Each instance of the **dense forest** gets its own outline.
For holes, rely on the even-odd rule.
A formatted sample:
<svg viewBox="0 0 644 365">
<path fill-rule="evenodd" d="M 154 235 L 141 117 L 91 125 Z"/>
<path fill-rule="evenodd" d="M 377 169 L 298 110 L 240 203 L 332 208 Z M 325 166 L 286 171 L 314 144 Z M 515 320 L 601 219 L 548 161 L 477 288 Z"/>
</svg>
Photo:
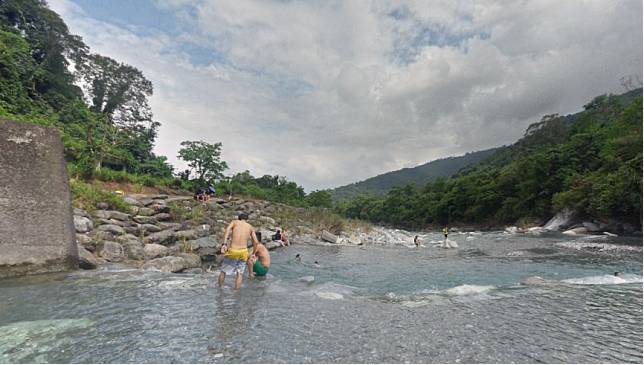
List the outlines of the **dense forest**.
<svg viewBox="0 0 644 365">
<path fill-rule="evenodd" d="M 583 111 L 569 116 L 549 115 L 528 128 L 523 138 L 508 148 L 501 149 L 479 164 L 468 167 L 449 179 L 440 178 L 423 186 L 409 184 L 391 189 L 384 197 L 360 196 L 337 207 L 344 215 L 409 228 L 418 228 L 441 224 L 487 224 L 491 225 L 514 223 L 519 220 L 542 222 L 561 209 L 571 208 L 582 218 L 605 220 L 615 219 L 640 227 L 642 220 L 642 88 L 618 96 L 612 95 L 599 96 L 586 105 Z"/>
<path fill-rule="evenodd" d="M 405 168 L 398 170 L 389 172 L 355 183 L 339 187 L 331 190 L 330 192 L 334 201 L 338 201 L 350 199 L 360 195 L 385 195 L 391 188 L 409 183 L 414 183 L 420 186 L 435 181 L 436 178 L 442 177 L 446 178 L 451 176 L 466 166 L 477 163 L 489 157 L 498 150 L 505 147 L 500 147 L 479 151 L 471 152 L 461 156 L 451 157 L 439 159 L 411 168 Z"/>
<path fill-rule="evenodd" d="M 92 53 L 79 36 L 71 34 L 60 16 L 48 8 L 46 2 L 41 0 L 1 0 L 0 5 L 0 117 L 55 127 L 61 132 L 70 176 L 80 181 L 111 181 L 149 186 L 194 190 L 197 185 L 213 184 L 221 194 L 242 194 L 297 205 L 317 204 L 330 207 L 330 200 L 324 192 L 315 192 L 307 196 L 302 187 L 279 176 L 252 177 L 248 171 L 224 177 L 227 164 L 220 159 L 221 143 L 208 143 L 200 141 L 184 141 L 179 157 L 185 160 L 192 169 L 176 173 L 165 156 L 154 155 L 153 149 L 160 123 L 154 118 L 148 102 L 154 91 L 152 83 L 136 68 L 103 55 Z M 79 182 L 71 188 L 80 188 Z"/>
</svg>

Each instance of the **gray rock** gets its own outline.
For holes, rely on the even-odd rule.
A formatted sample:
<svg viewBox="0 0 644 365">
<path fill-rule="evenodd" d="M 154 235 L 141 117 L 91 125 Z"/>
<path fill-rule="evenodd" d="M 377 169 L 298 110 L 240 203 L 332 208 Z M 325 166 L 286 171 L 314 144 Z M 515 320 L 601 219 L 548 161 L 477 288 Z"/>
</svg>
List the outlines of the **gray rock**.
<svg viewBox="0 0 644 365">
<path fill-rule="evenodd" d="M 145 257 L 144 247 L 141 242 L 132 240 L 133 241 L 128 241 L 122 244 L 125 254 L 128 259 L 135 260 L 143 260 Z"/>
<path fill-rule="evenodd" d="M 154 259 L 146 263 L 142 267 L 142 269 L 147 270 L 156 270 L 164 272 L 171 273 L 179 272 L 183 270 L 188 266 L 186 260 L 180 257 L 170 256 Z"/>
<path fill-rule="evenodd" d="M 332 243 L 337 243 L 338 241 L 338 237 L 335 235 L 325 230 L 323 230 L 321 234 L 320 238 L 324 241 Z"/>
<path fill-rule="evenodd" d="M 123 248 L 120 243 L 109 241 L 104 241 L 99 244 L 98 248 L 98 252 L 99 256 L 100 256 L 108 261 L 113 262 L 117 262 L 122 261 L 125 257 Z"/>
<path fill-rule="evenodd" d="M 87 248 L 87 246 L 93 246 L 93 240 L 89 235 L 83 234 L 76 234 L 76 240 L 77 244 L 79 244 Z M 90 250 L 93 251 L 93 248 Z"/>
<path fill-rule="evenodd" d="M 115 211 L 110 211 L 110 219 L 115 219 L 121 221 L 126 221 L 130 219 L 130 215 L 126 213 Z"/>
<path fill-rule="evenodd" d="M 206 224 L 201 224 L 194 228 L 196 232 L 198 237 L 202 237 L 206 236 L 210 233 L 211 227 L 210 225 Z"/>
<path fill-rule="evenodd" d="M 176 197 L 172 197 L 165 199 L 166 203 L 179 202 L 193 201 L 193 197 L 189 196 L 174 196 Z"/>
<path fill-rule="evenodd" d="M 283 246 L 284 245 L 280 242 L 282 241 L 271 241 L 264 243 L 264 245 L 269 251 L 275 250 L 275 249 Z"/>
<path fill-rule="evenodd" d="M 153 217 L 147 216 L 138 215 L 133 218 L 133 220 L 136 222 L 142 224 L 155 224 L 157 223 L 157 219 Z"/>
<path fill-rule="evenodd" d="M 574 211 L 569 209 L 565 209 L 560 212 L 556 214 L 553 218 L 544 225 L 544 228 L 550 231 L 554 231 L 562 229 L 569 227 L 572 223 L 574 218 Z"/>
<path fill-rule="evenodd" d="M 315 279 L 314 276 L 304 276 L 297 279 L 301 282 L 303 282 L 309 284 L 313 283 Z"/>
<path fill-rule="evenodd" d="M 181 229 L 183 224 L 171 222 L 161 222 L 157 225 L 163 230 L 172 230 L 176 231 Z"/>
<path fill-rule="evenodd" d="M 155 195 L 151 197 L 152 199 L 157 200 L 164 200 L 168 198 L 168 195 L 164 194 L 157 194 L 159 195 Z"/>
<path fill-rule="evenodd" d="M 105 219 L 109 219 L 110 217 L 110 211 L 106 210 L 95 210 L 93 213 L 94 217 L 99 218 Z"/>
<path fill-rule="evenodd" d="M 129 205 L 137 206 L 142 206 L 142 203 L 138 200 L 134 198 L 129 196 L 126 196 L 122 199 Z"/>
<path fill-rule="evenodd" d="M 179 240 L 195 240 L 198 236 L 198 232 L 195 230 L 183 230 L 181 231 L 177 231 L 176 234 L 176 238 Z"/>
<path fill-rule="evenodd" d="M 139 226 L 139 230 L 145 234 L 152 233 L 160 232 L 162 230 L 161 227 L 151 224 L 143 224 Z"/>
<path fill-rule="evenodd" d="M 148 235 L 145 239 L 145 241 L 150 243 L 167 244 L 175 242 L 177 238 L 175 231 L 169 230 L 165 230 Z"/>
<path fill-rule="evenodd" d="M 129 234 L 137 235 L 140 233 L 139 229 L 140 231 L 139 225 L 135 225 L 135 226 L 124 227 L 124 230 Z"/>
<path fill-rule="evenodd" d="M 192 246 L 194 249 L 207 248 L 214 248 L 218 247 L 218 242 L 215 237 L 216 236 L 209 236 L 205 237 L 199 238 L 190 242 Z"/>
<path fill-rule="evenodd" d="M 186 262 L 186 268 L 196 268 L 201 266 L 201 259 L 198 254 L 188 253 L 180 253 L 176 256 L 183 258 Z"/>
<path fill-rule="evenodd" d="M 91 233 L 93 237 L 93 240 L 98 241 L 96 242 L 105 240 L 108 241 L 114 241 L 116 236 L 113 233 L 106 231 L 95 230 L 91 232 Z"/>
<path fill-rule="evenodd" d="M 107 225 L 105 224 L 116 225 L 122 227 L 126 227 L 130 226 L 130 223 L 125 221 L 121 221 L 113 219 L 107 219 L 99 218 L 98 220 L 98 224 L 101 225 Z"/>
<path fill-rule="evenodd" d="M 203 272 L 204 272 L 202 268 L 190 268 L 192 269 L 187 269 L 183 271 L 183 273 L 188 274 L 203 274 Z"/>
<path fill-rule="evenodd" d="M 104 210 L 109 209 L 109 204 L 105 202 L 99 202 L 96 207 L 98 208 L 96 209 L 99 209 Z"/>
<path fill-rule="evenodd" d="M 584 234 L 588 234 L 588 230 L 584 227 L 582 226 L 583 227 L 579 227 L 564 231 L 563 234 L 570 235 Z"/>
<path fill-rule="evenodd" d="M 115 239 L 116 242 L 121 243 L 127 242 L 130 241 L 136 241 L 140 243 L 141 245 L 141 243 L 138 237 L 132 234 L 128 233 L 117 237 Z"/>
<path fill-rule="evenodd" d="M 148 198 L 144 198 L 139 200 L 141 202 L 142 206 L 148 206 L 154 203 L 154 200 Z"/>
<path fill-rule="evenodd" d="M 90 218 L 92 218 L 91 217 L 88 212 L 82 209 L 77 208 L 73 208 L 73 214 L 79 216 Z"/>
<path fill-rule="evenodd" d="M 154 217 L 155 218 L 159 221 L 166 221 L 171 220 L 172 216 L 168 213 L 157 213 L 159 214 L 155 214 Z"/>
<path fill-rule="evenodd" d="M 93 222 L 88 218 L 84 216 L 74 215 L 73 218 L 74 226 L 77 233 L 85 233 L 91 231 L 93 228 Z"/>
<path fill-rule="evenodd" d="M 583 226 L 589 231 L 592 232 L 596 232 L 600 231 L 600 227 L 596 224 L 591 222 L 582 222 Z"/>
<path fill-rule="evenodd" d="M 136 206 L 130 206 L 129 208 L 130 210 L 130 214 L 135 215 L 133 216 L 137 215 L 140 209 L 140 207 Z"/>
<path fill-rule="evenodd" d="M 146 244 L 143 248 L 144 254 L 147 259 L 152 259 L 165 256 L 167 255 L 169 251 L 167 247 L 157 244 L 151 243 L 153 244 Z"/>
<path fill-rule="evenodd" d="M 164 204 L 155 203 L 155 204 L 149 206 L 150 209 L 153 209 L 154 214 L 159 213 L 170 213 L 170 208 Z"/>
<path fill-rule="evenodd" d="M 86 270 L 93 269 L 97 268 L 97 263 L 96 259 L 93 254 L 80 245 L 78 245 L 79 267 Z"/>
<path fill-rule="evenodd" d="M 140 207 L 139 210 L 138 215 L 141 216 L 152 216 L 154 213 L 155 215 L 155 210 L 151 208 L 147 207 Z"/>
<path fill-rule="evenodd" d="M 111 233 L 115 235 L 120 235 L 125 234 L 125 230 L 121 227 L 116 225 L 110 224 L 105 224 L 107 225 L 102 225 L 97 228 L 97 230 Z"/>
</svg>

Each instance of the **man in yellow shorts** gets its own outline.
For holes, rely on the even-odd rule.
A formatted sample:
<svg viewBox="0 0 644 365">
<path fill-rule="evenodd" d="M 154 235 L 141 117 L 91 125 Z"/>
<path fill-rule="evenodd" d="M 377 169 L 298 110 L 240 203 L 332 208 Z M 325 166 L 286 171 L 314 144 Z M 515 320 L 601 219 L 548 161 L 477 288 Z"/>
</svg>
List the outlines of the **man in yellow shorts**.
<svg viewBox="0 0 644 365">
<path fill-rule="evenodd" d="M 238 289 L 241 285 L 243 273 L 244 273 L 249 256 L 247 245 L 248 239 L 252 240 L 254 250 L 257 250 L 258 241 L 253 227 L 247 222 L 248 218 L 248 214 L 242 213 L 238 216 L 238 219 L 231 222 L 226 229 L 224 236 L 224 242 L 221 247 L 221 251 L 224 255 L 224 259 L 221 271 L 218 280 L 220 287 L 223 283 L 226 275 L 236 275 L 234 288 Z M 231 242 L 229 247 L 227 243 L 230 236 Z"/>
</svg>

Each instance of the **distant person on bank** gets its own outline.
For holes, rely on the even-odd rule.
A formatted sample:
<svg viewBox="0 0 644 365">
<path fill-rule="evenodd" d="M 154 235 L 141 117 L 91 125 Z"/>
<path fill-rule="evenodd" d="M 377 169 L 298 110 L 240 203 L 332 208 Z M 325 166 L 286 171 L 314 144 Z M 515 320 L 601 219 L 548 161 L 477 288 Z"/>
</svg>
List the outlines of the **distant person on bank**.
<svg viewBox="0 0 644 365">
<path fill-rule="evenodd" d="M 242 277 L 249 259 L 249 254 L 247 246 L 248 240 L 252 240 L 253 248 L 256 252 L 259 243 L 253 227 L 247 222 L 248 218 L 248 214 L 242 213 L 238 216 L 238 219 L 231 222 L 226 229 L 224 236 L 224 241 L 221 247 L 221 253 L 225 255 L 221 271 L 218 280 L 219 285 L 222 286 L 226 275 L 236 275 L 234 289 L 239 289 L 242 281 Z M 231 242 L 228 247 L 228 238 L 231 237 Z"/>
<path fill-rule="evenodd" d="M 253 278 L 255 275 L 261 277 L 266 276 L 270 266 L 270 255 L 268 250 L 262 243 L 261 233 L 257 231 L 256 235 L 259 242 L 256 248 L 254 248 L 253 252 L 248 261 L 249 278 Z"/>
</svg>

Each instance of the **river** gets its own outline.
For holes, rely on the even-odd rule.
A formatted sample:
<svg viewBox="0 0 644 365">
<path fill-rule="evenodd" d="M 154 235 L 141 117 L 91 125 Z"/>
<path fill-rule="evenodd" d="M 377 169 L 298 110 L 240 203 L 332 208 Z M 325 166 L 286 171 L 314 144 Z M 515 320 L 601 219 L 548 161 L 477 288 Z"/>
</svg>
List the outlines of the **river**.
<svg viewBox="0 0 644 365">
<path fill-rule="evenodd" d="M 215 286 L 216 274 L 166 274 L 127 269 L 116 265 L 97 270 L 0 280 L 0 362 L 178 363 L 227 362 L 277 363 L 354 362 L 425 363 L 496 362 L 642 363 L 642 238 L 570 237 L 559 234 L 534 235 L 510 235 L 502 232 L 476 233 L 469 235 L 451 235 L 459 249 L 440 249 L 431 244 L 442 237 L 437 233 L 424 234 L 421 238 L 427 247 L 412 248 L 399 245 L 357 246 L 293 246 L 272 252 L 272 263 L 267 280 L 245 280 L 240 291 L 233 290 L 230 278 L 222 289 Z M 545 285 L 524 285 L 520 283 L 534 275 L 549 280 Z M 312 284 L 299 280 L 304 276 L 315 276 Z M 294 260 L 299 252 L 303 261 Z"/>
</svg>

